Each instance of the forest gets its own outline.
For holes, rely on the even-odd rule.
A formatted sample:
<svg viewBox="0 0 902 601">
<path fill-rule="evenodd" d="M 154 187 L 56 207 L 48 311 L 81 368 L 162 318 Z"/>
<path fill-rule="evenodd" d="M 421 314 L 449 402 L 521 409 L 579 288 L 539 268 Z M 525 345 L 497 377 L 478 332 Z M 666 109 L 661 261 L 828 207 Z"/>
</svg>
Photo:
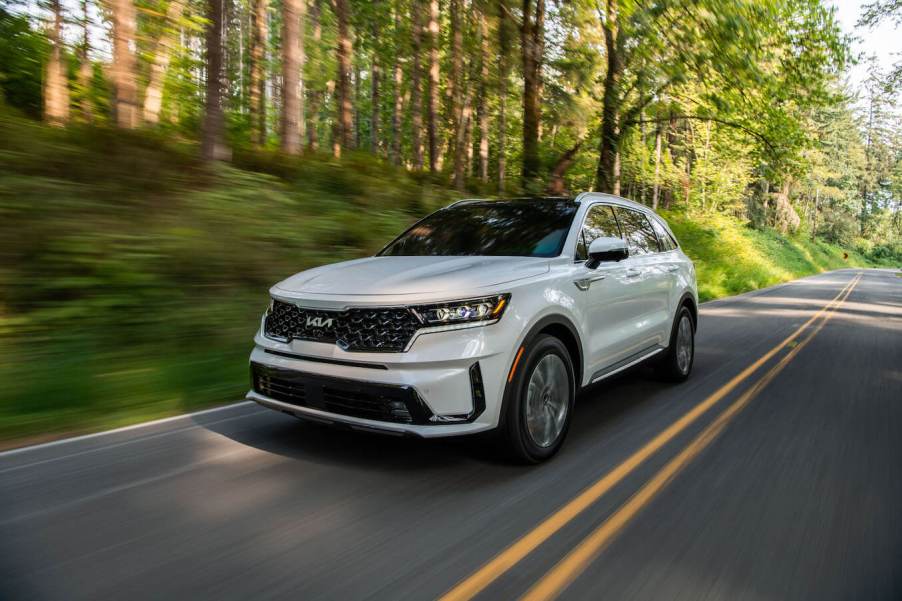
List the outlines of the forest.
<svg viewBox="0 0 902 601">
<path fill-rule="evenodd" d="M 591 190 L 618 194 L 662 211 L 697 264 L 702 298 L 712 299 L 846 264 L 897 266 L 902 262 L 902 62 L 887 70 L 873 57 L 858 55 L 826 0 L 11 0 L 4 0 L 0 12 L 0 369 L 6 383 L 0 407 L 0 439 L 66 429 L 92 429 L 238 398 L 247 377 L 243 363 L 270 284 L 300 269 L 374 252 L 408 222 L 460 196 L 565 195 Z M 856 31 L 862 36 L 879 23 L 902 24 L 899 0 L 879 0 L 866 5 Z M 864 67 L 866 78 L 850 77 L 855 64 Z"/>
<path fill-rule="evenodd" d="M 200 152 L 208 159 L 229 160 L 237 149 L 265 149 L 295 155 L 365 152 L 411 171 L 426 171 L 459 190 L 483 194 L 562 193 L 592 189 L 619 194 L 653 205 L 727 212 L 787 232 L 810 220 L 811 235 L 868 248 L 898 243 L 900 190 L 899 71 L 884 73 L 870 57 L 854 57 L 832 11 L 819 0 L 717 0 L 642 2 L 615 0 L 525 1 L 490 0 L 113 0 L 65 5 L 61 0 L 44 0 L 2 13 L 5 104 L 56 126 L 78 123 L 160 131 L 170 138 L 200 141 Z M 901 18 L 898 2 L 886 0 L 867 6 L 861 26 Z M 854 89 L 845 75 L 852 60 L 873 61 L 867 79 Z"/>
</svg>

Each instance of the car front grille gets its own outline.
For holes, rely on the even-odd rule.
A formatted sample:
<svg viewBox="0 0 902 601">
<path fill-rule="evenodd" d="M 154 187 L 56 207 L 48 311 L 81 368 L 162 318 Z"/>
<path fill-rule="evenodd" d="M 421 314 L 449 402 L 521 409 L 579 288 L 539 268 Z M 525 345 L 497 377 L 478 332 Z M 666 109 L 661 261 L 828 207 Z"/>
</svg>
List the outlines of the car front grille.
<svg viewBox="0 0 902 601">
<path fill-rule="evenodd" d="M 403 351 L 421 324 L 411 311 L 402 307 L 374 308 L 353 308 L 342 311 L 336 311 L 302 308 L 292 304 L 274 300 L 272 307 L 265 319 L 264 334 L 271 338 L 287 341 L 296 339 L 339 344 L 345 351 L 370 352 L 399 352 Z"/>
<path fill-rule="evenodd" d="M 432 414 L 411 387 L 363 382 L 322 376 L 251 363 L 252 386 L 255 392 L 274 400 L 296 406 L 317 409 L 331 413 L 372 420 L 408 424 L 429 424 Z"/>
</svg>

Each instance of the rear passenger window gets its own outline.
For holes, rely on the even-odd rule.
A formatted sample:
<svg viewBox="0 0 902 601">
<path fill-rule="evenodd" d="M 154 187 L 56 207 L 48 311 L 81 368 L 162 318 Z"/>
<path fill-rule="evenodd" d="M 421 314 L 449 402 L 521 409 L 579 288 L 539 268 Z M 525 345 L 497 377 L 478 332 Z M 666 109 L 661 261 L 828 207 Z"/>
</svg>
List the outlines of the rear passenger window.
<svg viewBox="0 0 902 601">
<path fill-rule="evenodd" d="M 651 223 L 658 238 L 663 252 L 674 250 L 677 248 L 676 242 L 663 225 L 655 219 L 651 219 Z"/>
<path fill-rule="evenodd" d="M 612 207 L 608 205 L 595 205 L 590 208 L 584 223 L 577 245 L 576 260 L 583 261 L 588 259 L 588 248 L 594 240 L 600 237 L 607 237 L 620 238 L 621 234 Z"/>
<path fill-rule="evenodd" d="M 630 255 L 640 255 L 659 252 L 660 248 L 655 232 L 645 215 L 637 211 L 616 207 L 616 215 L 623 232 L 623 236 L 629 247 Z"/>
</svg>

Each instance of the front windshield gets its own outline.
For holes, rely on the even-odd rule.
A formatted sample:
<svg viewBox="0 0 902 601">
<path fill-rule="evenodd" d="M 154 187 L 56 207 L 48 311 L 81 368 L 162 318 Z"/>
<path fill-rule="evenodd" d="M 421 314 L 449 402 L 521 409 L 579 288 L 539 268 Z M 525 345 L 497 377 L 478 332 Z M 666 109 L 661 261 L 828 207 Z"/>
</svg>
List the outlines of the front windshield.
<svg viewBox="0 0 902 601">
<path fill-rule="evenodd" d="M 381 251 L 380 256 L 461 256 L 466 255 L 552 257 L 560 254 L 577 208 L 573 202 L 524 200 L 520 201 L 493 201 L 459 204 L 439 211 L 420 221 Z"/>
</svg>

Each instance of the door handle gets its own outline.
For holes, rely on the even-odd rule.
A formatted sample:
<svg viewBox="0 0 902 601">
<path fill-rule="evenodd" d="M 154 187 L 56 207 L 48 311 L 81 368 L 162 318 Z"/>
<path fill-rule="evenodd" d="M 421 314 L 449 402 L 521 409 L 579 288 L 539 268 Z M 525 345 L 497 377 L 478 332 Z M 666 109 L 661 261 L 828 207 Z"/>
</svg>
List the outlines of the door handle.
<svg viewBox="0 0 902 601">
<path fill-rule="evenodd" d="M 603 274 L 574 280 L 574 284 L 582 291 L 587 291 L 590 287 L 593 282 L 604 280 L 607 276 Z"/>
<path fill-rule="evenodd" d="M 637 277 L 641 275 L 642 271 L 638 269 L 634 268 L 628 268 L 625 273 L 626 277 L 631 278 Z"/>
<path fill-rule="evenodd" d="M 678 270 L 680 266 L 676 265 L 668 265 L 664 267 L 665 270 L 669 272 L 674 272 Z"/>
</svg>

